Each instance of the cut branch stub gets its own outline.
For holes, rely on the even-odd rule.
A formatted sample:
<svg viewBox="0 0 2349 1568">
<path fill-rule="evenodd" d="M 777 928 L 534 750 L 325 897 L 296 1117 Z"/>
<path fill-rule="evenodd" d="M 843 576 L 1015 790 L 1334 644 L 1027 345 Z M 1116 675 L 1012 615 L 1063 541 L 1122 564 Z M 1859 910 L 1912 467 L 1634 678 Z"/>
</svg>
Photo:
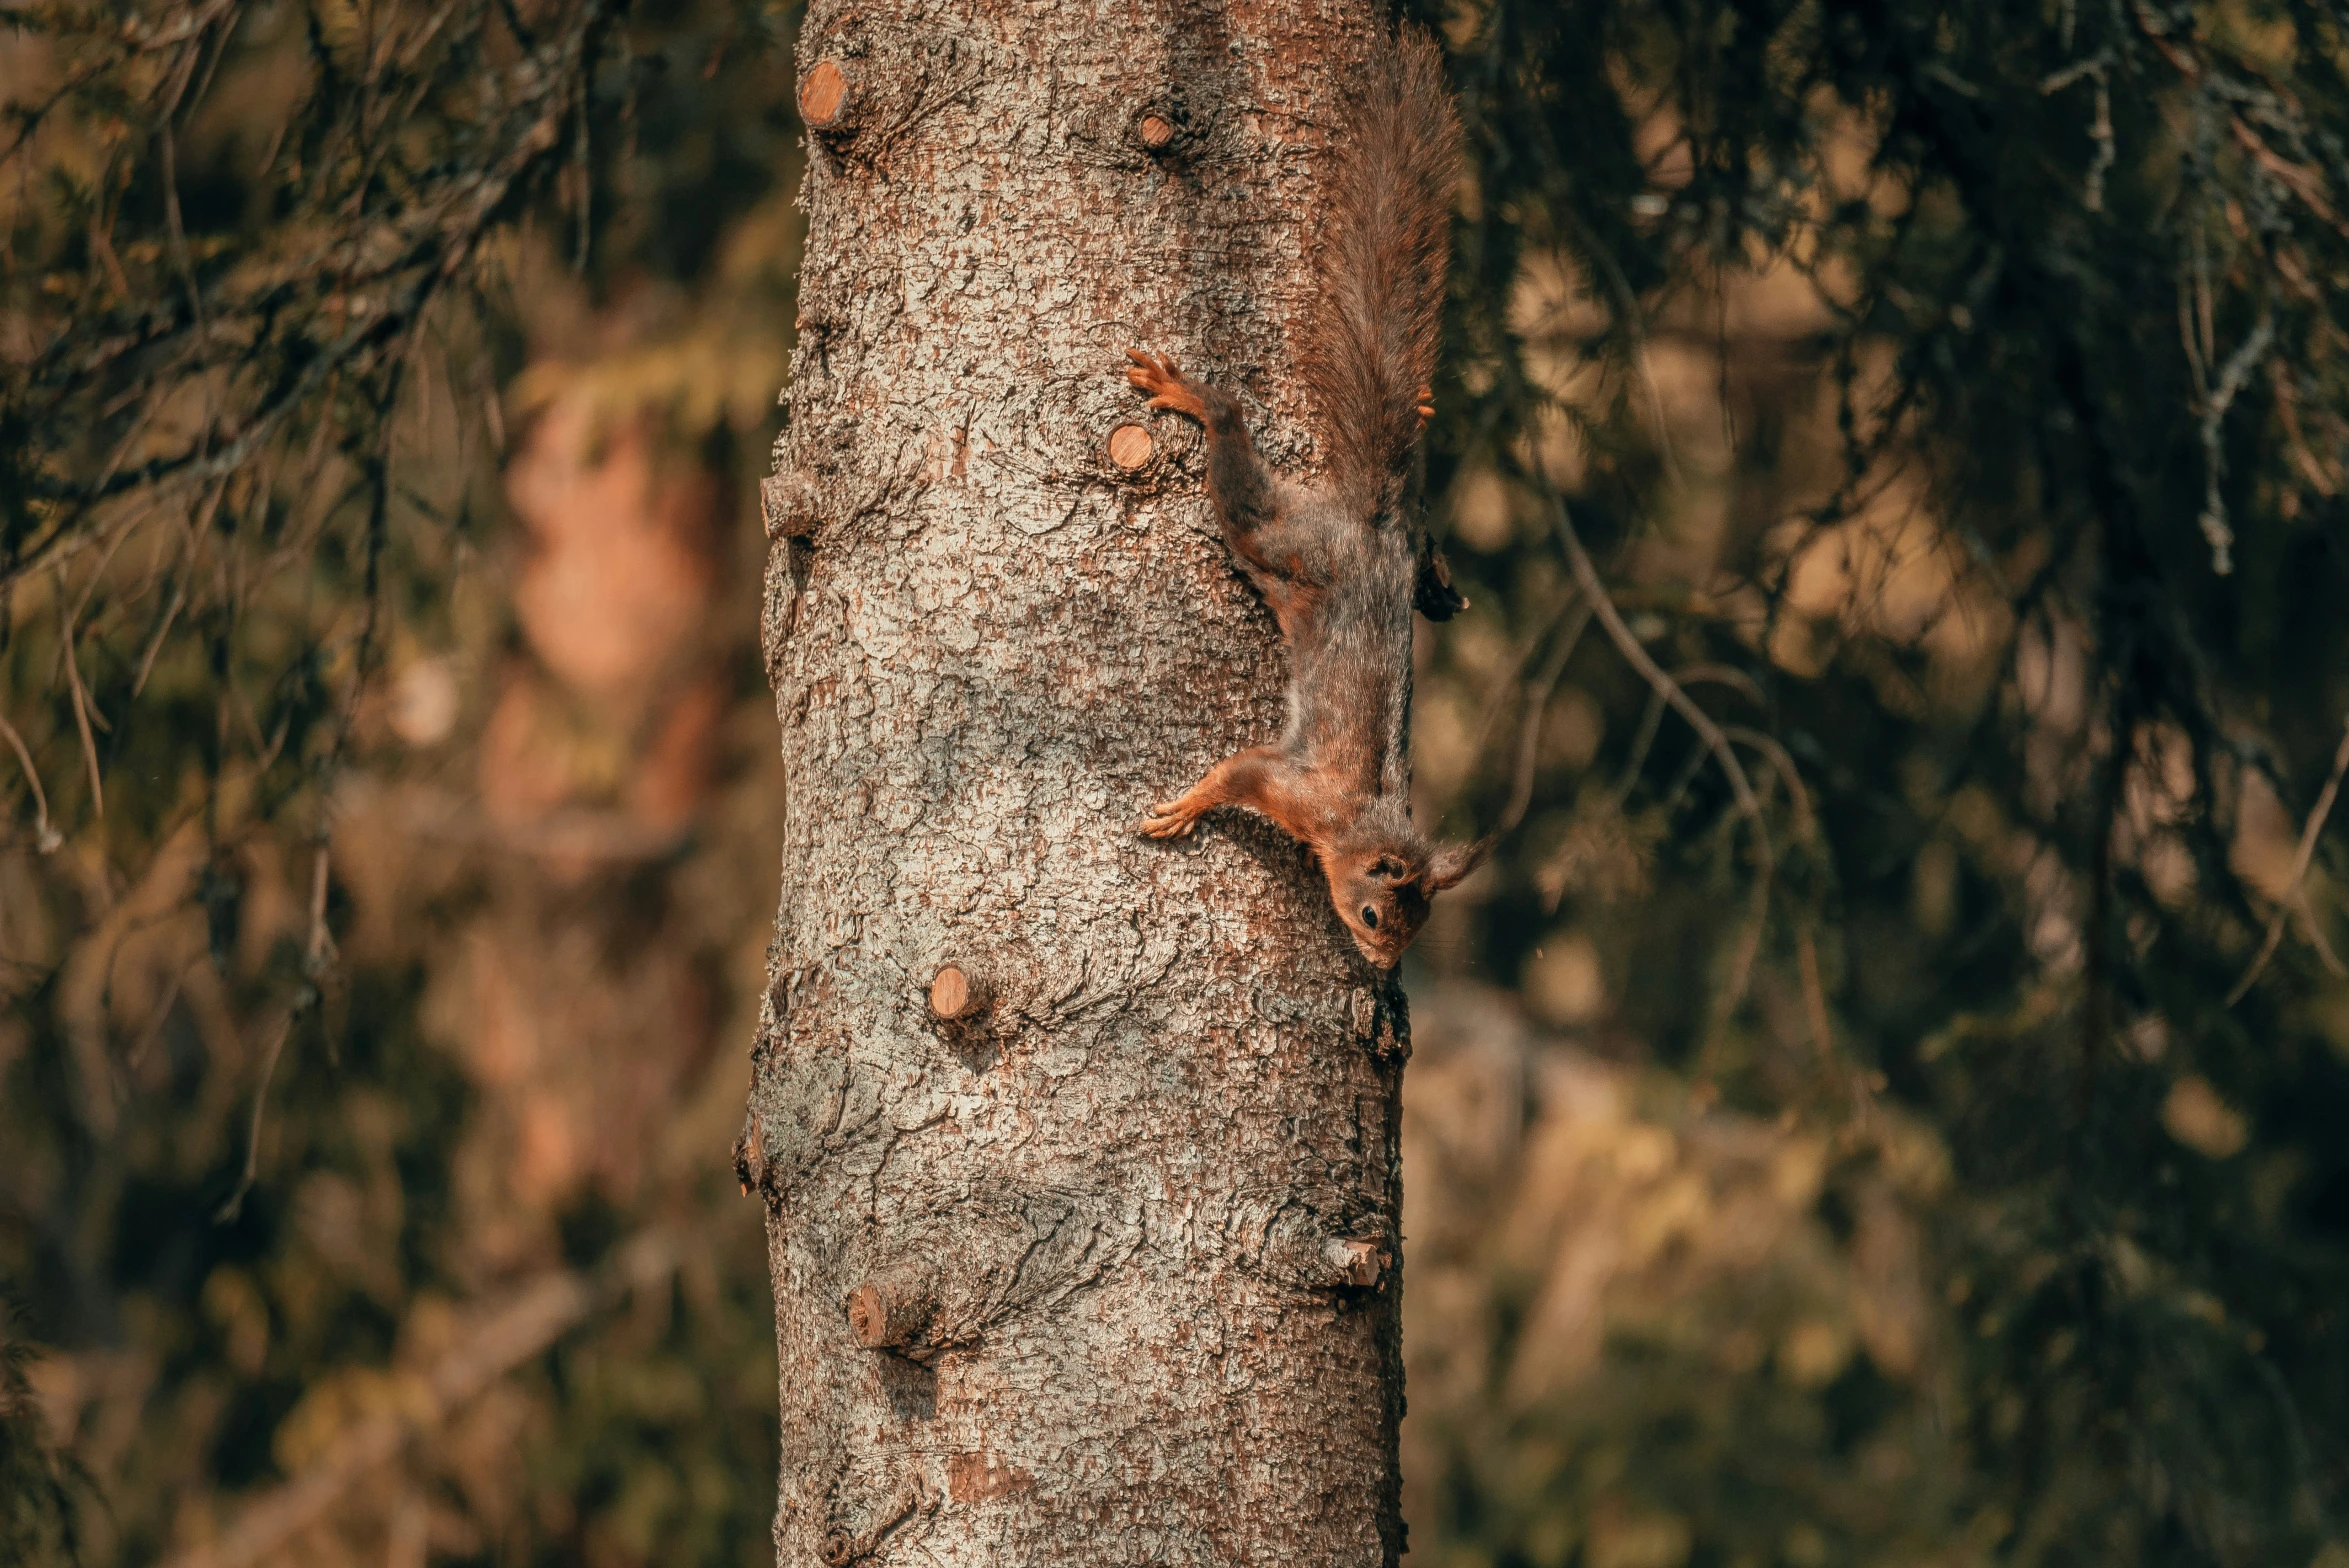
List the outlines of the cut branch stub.
<svg viewBox="0 0 2349 1568">
<path fill-rule="evenodd" d="M 1176 138 L 1176 126 L 1161 114 L 1149 113 L 1139 119 L 1136 126 L 1137 137 L 1145 149 L 1154 153 L 1166 150 Z"/>
<path fill-rule="evenodd" d="M 841 129 L 847 121 L 849 106 L 849 87 L 845 76 L 836 62 L 826 59 L 818 62 L 799 86 L 797 102 L 803 122 L 813 131 L 827 132 Z"/>
<path fill-rule="evenodd" d="M 734 1148 L 734 1164 L 742 1193 L 746 1196 L 763 1186 L 765 1171 L 762 1125 L 757 1112 L 752 1110 Z"/>
<path fill-rule="evenodd" d="M 815 490 L 805 475 L 797 472 L 778 472 L 761 481 L 761 503 L 767 539 L 812 537 L 817 530 Z"/>
<path fill-rule="evenodd" d="M 918 1349 L 934 1317 L 937 1303 L 929 1281 L 910 1273 L 894 1272 L 873 1276 L 850 1293 L 846 1306 L 847 1321 L 857 1342 L 867 1349 L 894 1350 L 911 1354 Z"/>
<path fill-rule="evenodd" d="M 1323 1257 L 1330 1270 L 1332 1285 L 1369 1288 L 1378 1285 L 1388 1260 L 1385 1250 L 1374 1242 L 1352 1239 L 1331 1239 L 1323 1248 Z"/>
<path fill-rule="evenodd" d="M 958 965 L 949 964 L 939 970 L 928 992 L 928 1003 L 933 1016 L 943 1023 L 967 1023 L 985 1010 L 989 1000 L 987 989 L 981 981 Z"/>
<path fill-rule="evenodd" d="M 1148 431 L 1138 424 L 1124 424 L 1112 431 L 1108 443 L 1108 454 L 1112 462 L 1122 471 L 1134 473 L 1145 467 L 1154 456 L 1154 442 Z"/>
</svg>

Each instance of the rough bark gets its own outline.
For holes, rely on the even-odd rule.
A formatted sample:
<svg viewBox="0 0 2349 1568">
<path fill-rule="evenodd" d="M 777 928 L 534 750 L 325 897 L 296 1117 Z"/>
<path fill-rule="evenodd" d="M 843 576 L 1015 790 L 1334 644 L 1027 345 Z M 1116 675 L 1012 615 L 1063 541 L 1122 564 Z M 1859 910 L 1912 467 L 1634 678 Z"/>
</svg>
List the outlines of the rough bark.
<svg viewBox="0 0 2349 1568">
<path fill-rule="evenodd" d="M 1284 666 L 1270 618 L 1228 563 L 1204 497 L 1196 429 L 1142 413 L 1120 374 L 1126 344 L 1149 344 L 1244 394 L 1275 463 L 1309 469 L 1313 441 L 1294 366 L 1312 296 L 1308 253 L 1333 109 L 1376 24 L 1364 0 L 1217 5 L 833 0 L 811 6 L 800 46 L 811 132 L 800 345 L 773 481 L 766 637 L 790 791 L 780 910 L 740 1168 L 767 1200 L 781 1376 L 780 1563 L 1359 1565 L 1397 1560 L 1399 1085 L 1407 1037 L 1400 991 L 1354 954 L 1300 848 L 1258 822 L 1220 815 L 1194 840 L 1165 846 L 1135 836 L 1136 820 L 1222 755 L 1277 731 Z"/>
</svg>

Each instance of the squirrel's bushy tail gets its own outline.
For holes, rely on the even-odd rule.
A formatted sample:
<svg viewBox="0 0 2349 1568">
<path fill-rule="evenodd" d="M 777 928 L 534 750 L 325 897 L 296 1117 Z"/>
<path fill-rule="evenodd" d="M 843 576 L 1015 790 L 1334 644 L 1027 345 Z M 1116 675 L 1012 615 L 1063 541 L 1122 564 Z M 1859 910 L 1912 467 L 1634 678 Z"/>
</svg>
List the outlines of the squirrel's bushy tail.
<svg viewBox="0 0 2349 1568">
<path fill-rule="evenodd" d="M 1435 38 L 1416 26 L 1378 43 L 1339 132 L 1321 265 L 1322 300 L 1304 369 L 1328 434 L 1332 479 L 1347 502 L 1367 514 L 1390 506 L 1401 486 L 1422 421 L 1417 409 L 1436 362 L 1459 159 L 1459 123 Z"/>
</svg>

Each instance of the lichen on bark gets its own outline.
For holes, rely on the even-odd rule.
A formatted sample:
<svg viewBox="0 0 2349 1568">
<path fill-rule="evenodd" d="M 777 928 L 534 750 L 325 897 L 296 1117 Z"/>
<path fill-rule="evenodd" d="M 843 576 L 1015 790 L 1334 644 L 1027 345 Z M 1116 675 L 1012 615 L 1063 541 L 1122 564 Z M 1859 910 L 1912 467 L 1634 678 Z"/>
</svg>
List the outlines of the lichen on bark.
<svg viewBox="0 0 2349 1568">
<path fill-rule="evenodd" d="M 782 1386 L 779 1562 L 1392 1564 L 1397 1558 L 1399 1090 L 1408 1032 L 1399 990 L 1355 955 L 1300 848 L 1264 825 L 1226 815 L 1176 846 L 1132 832 L 1147 805 L 1277 726 L 1284 669 L 1271 619 L 1228 564 L 1203 492 L 1195 431 L 1143 413 L 1118 372 L 1126 344 L 1148 341 L 1242 392 L 1274 462 L 1309 469 L 1313 443 L 1293 364 L 1312 290 L 1308 250 L 1334 105 L 1377 25 L 1370 5 L 834 4 L 811 6 L 799 48 L 829 124 L 810 138 L 800 342 L 769 502 L 767 645 L 789 789 L 780 907 L 740 1164 L 767 1202 Z M 930 992 L 950 964 L 981 1001 L 941 1019 Z"/>
</svg>

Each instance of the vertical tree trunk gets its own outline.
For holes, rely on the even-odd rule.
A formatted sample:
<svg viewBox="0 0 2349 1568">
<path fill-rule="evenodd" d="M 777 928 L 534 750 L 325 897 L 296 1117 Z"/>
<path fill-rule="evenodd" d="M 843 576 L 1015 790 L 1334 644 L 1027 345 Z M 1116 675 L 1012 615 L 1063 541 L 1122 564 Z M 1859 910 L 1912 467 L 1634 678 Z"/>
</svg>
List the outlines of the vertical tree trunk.
<svg viewBox="0 0 2349 1568">
<path fill-rule="evenodd" d="M 800 349 L 769 510 L 768 648 L 790 791 L 781 903 L 741 1167 L 767 1198 L 782 1385 L 780 1563 L 1369 1565 L 1398 1559 L 1398 1087 L 1407 1034 L 1399 991 L 1355 956 L 1299 848 L 1254 820 L 1223 817 L 1171 848 L 1135 836 L 1140 815 L 1230 750 L 1277 731 L 1284 666 L 1270 617 L 1228 565 L 1204 496 L 1196 428 L 1145 414 L 1119 375 L 1124 345 L 1145 343 L 1245 393 L 1274 462 L 1301 467 L 1312 449 L 1293 364 L 1313 292 L 1307 258 L 1335 100 L 1376 25 L 1367 0 L 1189 5 L 818 0 L 799 46 L 811 143 Z"/>
</svg>

